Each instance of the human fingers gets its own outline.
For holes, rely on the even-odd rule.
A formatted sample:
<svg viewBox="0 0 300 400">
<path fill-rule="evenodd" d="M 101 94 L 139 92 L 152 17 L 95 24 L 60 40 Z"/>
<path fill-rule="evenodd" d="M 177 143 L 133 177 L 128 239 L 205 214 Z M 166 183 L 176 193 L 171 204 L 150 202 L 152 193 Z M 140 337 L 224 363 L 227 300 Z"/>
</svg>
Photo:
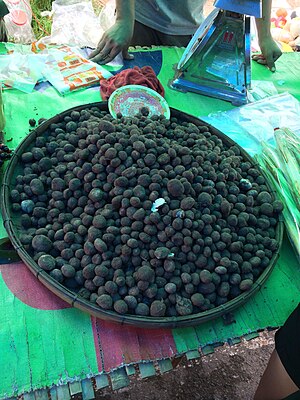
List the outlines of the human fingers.
<svg viewBox="0 0 300 400">
<path fill-rule="evenodd" d="M 101 52 L 101 51 L 105 46 L 105 41 L 101 39 L 98 44 L 96 48 L 91 52 L 88 58 L 91 59 L 93 58 Z"/>
<path fill-rule="evenodd" d="M 111 47 L 109 46 L 105 46 L 100 53 L 93 58 L 92 61 L 96 62 L 101 65 L 104 64 L 106 64 L 112 61 L 117 55 L 121 50 L 121 47 L 119 46 L 115 46 Z"/>
<path fill-rule="evenodd" d="M 282 53 L 280 49 L 277 50 L 279 51 L 275 51 L 273 55 L 274 62 L 276 61 L 281 57 Z"/>
<path fill-rule="evenodd" d="M 133 54 L 129 54 L 128 51 L 128 49 L 125 49 L 122 51 L 123 59 L 128 60 L 132 60 L 134 59 L 134 55 Z"/>
<path fill-rule="evenodd" d="M 277 50 L 279 51 L 274 51 L 269 55 L 266 58 L 266 63 L 271 72 L 275 72 L 276 71 L 275 62 L 281 55 L 282 54 L 280 49 Z"/>
<path fill-rule="evenodd" d="M 258 54 L 260 55 L 254 55 L 252 56 L 252 60 L 256 61 L 258 64 L 267 66 L 270 70 L 271 72 L 275 72 L 276 70 L 275 63 L 276 59 L 280 57 L 280 55 L 276 58 L 272 55 L 270 55 L 266 57 L 262 54 Z"/>
<path fill-rule="evenodd" d="M 268 62 L 266 64 L 269 69 L 271 72 L 275 72 L 276 70 L 274 59 L 273 58 L 266 61 Z"/>
<path fill-rule="evenodd" d="M 115 46 L 117 47 L 112 48 L 108 54 L 105 53 L 105 49 L 103 49 L 100 53 L 98 59 L 97 57 L 94 59 L 98 60 L 96 62 L 100 64 L 106 64 L 110 62 L 118 55 L 121 50 L 121 47 L 119 46 Z M 134 55 L 128 53 L 128 49 L 123 49 L 122 52 L 123 59 L 128 60 L 132 60 L 134 59 Z"/>
<path fill-rule="evenodd" d="M 262 54 L 258 54 L 260 55 L 256 55 L 252 56 L 252 60 L 258 63 L 258 64 L 265 65 L 266 65 L 267 62 L 265 58 Z"/>
<path fill-rule="evenodd" d="M 265 58 L 263 54 L 261 52 L 260 54 L 256 54 L 252 55 L 252 60 L 253 60 L 257 62 L 265 61 Z"/>
<path fill-rule="evenodd" d="M 267 62 L 265 58 L 260 58 L 262 59 L 259 59 L 256 61 L 258 64 L 265 65 L 267 64 Z"/>
</svg>

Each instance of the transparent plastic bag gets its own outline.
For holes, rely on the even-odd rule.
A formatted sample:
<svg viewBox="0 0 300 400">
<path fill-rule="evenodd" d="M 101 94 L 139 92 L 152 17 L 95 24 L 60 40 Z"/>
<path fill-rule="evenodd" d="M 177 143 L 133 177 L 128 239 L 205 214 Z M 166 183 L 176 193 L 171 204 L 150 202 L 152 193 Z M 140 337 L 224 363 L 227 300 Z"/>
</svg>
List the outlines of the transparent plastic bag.
<svg viewBox="0 0 300 400">
<path fill-rule="evenodd" d="M 285 206 L 282 213 L 288 236 L 293 247 L 300 261 L 300 205 L 299 201 L 300 183 L 300 162 L 299 158 L 300 136 L 286 128 L 275 130 L 276 143 L 276 147 L 264 142 L 262 144 L 262 152 L 256 155 L 255 158 L 267 176 L 268 180 L 272 185 L 276 192 L 278 197 Z"/>
<path fill-rule="evenodd" d="M 115 9 L 116 7 L 115 0 L 109 0 L 102 9 L 99 15 L 99 19 L 101 28 L 104 32 L 105 31 L 111 27 L 115 22 Z"/>
<path fill-rule="evenodd" d="M 50 38 L 47 38 L 47 43 L 64 44 L 81 47 L 96 47 L 104 31 L 100 26 L 100 22 L 94 11 L 91 1 L 78 1 L 55 0 L 52 4 L 53 21 L 52 24 L 51 34 Z"/>
<path fill-rule="evenodd" d="M 97 45 L 105 31 L 115 23 L 115 0 L 108 0 L 101 10 L 97 17 L 91 1 L 65 0 L 55 0 L 52 4 L 52 9 L 51 13 L 53 22 L 50 36 L 46 36 L 34 43 L 37 49 L 50 45 L 67 45 L 82 48 L 86 48 L 86 56 L 88 56 Z M 122 53 L 119 53 L 112 62 L 108 63 L 107 66 L 113 69 L 120 69 L 123 65 Z"/>
<path fill-rule="evenodd" d="M 251 82 L 251 86 L 248 90 L 248 101 L 251 103 L 264 99 L 268 97 L 277 95 L 278 93 L 276 88 L 273 82 L 267 81 L 256 80 L 252 80 Z"/>
<path fill-rule="evenodd" d="M 43 80 L 42 70 L 45 60 L 43 57 L 32 54 L 21 54 L 17 52 L 14 52 L 8 55 L 1 55 L 0 74 L 0 83 L 9 88 L 14 88 L 26 93 L 31 93 L 33 90 L 37 82 Z"/>
<path fill-rule="evenodd" d="M 8 39 L 16 43 L 28 44 L 34 42 L 35 38 L 31 25 L 32 17 L 32 12 L 30 4 L 27 0 L 5 0 L 6 4 L 8 8 L 9 12 L 4 18 Z"/>
<path fill-rule="evenodd" d="M 275 145 L 274 133 L 274 129 L 283 126 L 289 128 L 297 134 L 300 134 L 300 104 L 298 100 L 289 93 L 284 93 L 277 95 L 268 97 L 259 101 L 235 108 L 229 111 L 223 112 L 213 113 L 206 117 L 199 117 L 202 119 L 215 126 L 242 146 L 251 156 L 261 151 L 261 143 L 264 142 Z"/>
</svg>

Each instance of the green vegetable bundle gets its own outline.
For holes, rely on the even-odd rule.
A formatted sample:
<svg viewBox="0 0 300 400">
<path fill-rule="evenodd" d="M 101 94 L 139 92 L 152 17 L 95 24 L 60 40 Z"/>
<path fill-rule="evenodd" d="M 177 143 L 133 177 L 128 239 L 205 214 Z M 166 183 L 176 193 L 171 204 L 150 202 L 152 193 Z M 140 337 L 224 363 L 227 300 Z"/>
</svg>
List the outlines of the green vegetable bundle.
<svg viewBox="0 0 300 400">
<path fill-rule="evenodd" d="M 300 154 L 300 138 L 288 128 L 277 129 L 274 133 L 276 143 L 276 147 L 270 145 L 264 142 L 262 144 L 262 153 L 256 156 L 258 162 L 264 170 L 269 180 L 273 185 L 279 198 L 285 205 L 283 212 L 284 222 L 291 242 L 299 258 L 300 258 Z"/>
</svg>

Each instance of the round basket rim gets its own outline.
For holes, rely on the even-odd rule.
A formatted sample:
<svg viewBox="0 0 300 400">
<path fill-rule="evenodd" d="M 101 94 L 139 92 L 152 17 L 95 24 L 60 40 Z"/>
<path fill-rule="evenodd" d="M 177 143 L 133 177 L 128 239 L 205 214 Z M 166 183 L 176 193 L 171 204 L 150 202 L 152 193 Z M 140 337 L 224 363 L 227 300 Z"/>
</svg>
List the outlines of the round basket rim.
<svg viewBox="0 0 300 400">
<path fill-rule="evenodd" d="M 39 136 L 43 134 L 52 123 L 56 123 L 73 111 L 80 111 L 87 108 L 97 107 L 102 111 L 104 110 L 108 112 L 108 104 L 106 100 L 102 102 L 95 102 L 73 107 L 58 114 L 45 121 L 34 130 L 26 136 L 16 149 L 6 168 L 2 185 L 0 203 L 4 226 L 12 243 L 20 258 L 29 269 L 39 280 L 45 286 L 56 295 L 71 305 L 98 318 L 138 327 L 153 328 L 173 328 L 193 326 L 198 325 L 203 323 L 231 313 L 236 309 L 246 303 L 264 284 L 271 273 L 277 261 L 282 243 L 283 239 L 284 225 L 282 220 L 279 220 L 276 229 L 276 239 L 279 245 L 268 266 L 254 283 L 251 289 L 224 304 L 203 312 L 186 316 L 170 317 L 150 317 L 127 314 L 122 315 L 115 312 L 102 309 L 98 306 L 84 299 L 74 292 L 56 281 L 47 273 L 39 267 L 23 246 L 18 236 L 18 230 L 14 222 L 13 213 L 10 209 L 10 192 L 15 169 L 20 160 L 20 157 L 24 150 L 27 151 L 31 143 Z M 230 146 L 234 145 L 238 147 L 243 157 L 257 167 L 265 177 L 264 173 L 257 164 L 245 150 L 235 142 L 223 133 L 211 125 L 192 115 L 170 107 L 171 112 L 171 116 L 187 120 L 199 126 L 202 125 L 209 127 L 210 132 L 221 138 L 224 143 Z M 266 178 L 266 183 L 271 193 L 275 196 L 275 192 Z"/>
</svg>

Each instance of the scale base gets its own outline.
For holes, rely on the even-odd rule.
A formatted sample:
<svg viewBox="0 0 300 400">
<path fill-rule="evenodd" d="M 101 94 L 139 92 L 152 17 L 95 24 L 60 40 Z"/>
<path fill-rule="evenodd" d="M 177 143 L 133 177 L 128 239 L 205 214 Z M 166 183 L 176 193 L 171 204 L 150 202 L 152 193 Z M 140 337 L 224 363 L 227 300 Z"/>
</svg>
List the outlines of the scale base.
<svg viewBox="0 0 300 400">
<path fill-rule="evenodd" d="M 224 10 L 215 9 L 207 18 L 199 28 L 188 45 L 181 59 L 175 69 L 175 77 L 168 83 L 171 88 L 185 92 L 193 92 L 231 102 L 234 105 L 242 105 L 248 103 L 247 94 L 247 90 L 250 86 L 251 76 L 250 51 L 250 17 Z"/>
<path fill-rule="evenodd" d="M 243 93 L 223 90 L 214 89 L 208 86 L 202 85 L 186 80 L 181 77 L 177 78 L 169 82 L 169 87 L 176 90 L 186 93 L 187 92 L 192 92 L 200 94 L 206 96 L 220 99 L 222 100 L 231 102 L 233 106 L 238 106 L 243 105 L 248 103 L 247 92 Z"/>
</svg>

